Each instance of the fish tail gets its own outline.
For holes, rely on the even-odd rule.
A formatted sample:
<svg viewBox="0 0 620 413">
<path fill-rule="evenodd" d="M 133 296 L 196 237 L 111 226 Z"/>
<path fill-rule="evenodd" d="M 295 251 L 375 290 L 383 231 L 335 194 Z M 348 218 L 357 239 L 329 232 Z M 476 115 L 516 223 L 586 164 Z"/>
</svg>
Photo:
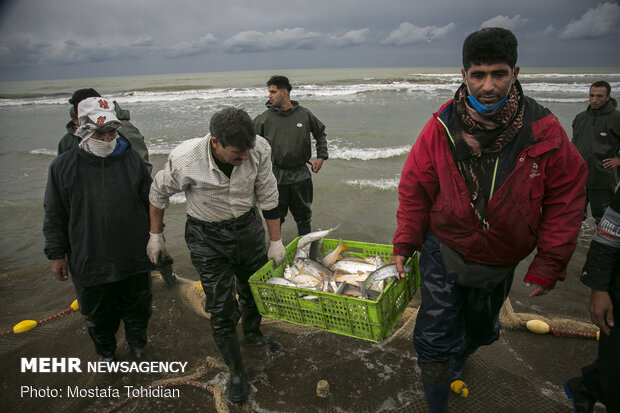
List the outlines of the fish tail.
<svg viewBox="0 0 620 413">
<path fill-rule="evenodd" d="M 362 298 L 367 298 L 367 289 L 366 285 L 364 281 L 357 281 L 357 282 L 360 287 Z"/>
</svg>

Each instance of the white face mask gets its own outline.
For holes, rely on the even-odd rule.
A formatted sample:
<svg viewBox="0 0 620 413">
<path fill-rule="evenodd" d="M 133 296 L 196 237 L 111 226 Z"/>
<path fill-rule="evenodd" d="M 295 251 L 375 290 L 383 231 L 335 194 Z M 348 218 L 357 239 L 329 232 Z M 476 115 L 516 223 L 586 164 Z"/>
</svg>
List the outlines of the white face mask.
<svg viewBox="0 0 620 413">
<path fill-rule="evenodd" d="M 82 142 L 78 145 L 88 152 L 96 156 L 104 158 L 107 157 L 113 153 L 117 143 L 118 135 L 114 139 L 109 142 L 99 140 L 92 138 L 87 139 Z"/>
</svg>

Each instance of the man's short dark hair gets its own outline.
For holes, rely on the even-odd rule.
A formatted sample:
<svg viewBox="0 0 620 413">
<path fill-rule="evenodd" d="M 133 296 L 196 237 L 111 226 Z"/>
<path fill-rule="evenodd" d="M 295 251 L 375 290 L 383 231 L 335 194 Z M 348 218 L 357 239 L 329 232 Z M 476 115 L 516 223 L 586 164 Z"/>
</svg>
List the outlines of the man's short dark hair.
<svg viewBox="0 0 620 413">
<path fill-rule="evenodd" d="M 77 107 L 80 102 L 85 99 L 91 97 L 102 97 L 95 89 L 91 88 L 86 88 L 84 89 L 80 89 L 75 91 L 72 96 L 69 100 L 69 103 L 72 104 L 77 113 Z"/>
<path fill-rule="evenodd" d="M 256 138 L 255 127 L 254 123 L 248 114 L 244 109 L 230 107 L 222 110 L 214 114 L 211 118 L 209 128 L 211 136 L 214 136 L 221 145 L 225 147 L 230 146 L 243 150 L 251 149 L 255 146 Z"/>
<path fill-rule="evenodd" d="M 511 31 L 503 28 L 493 27 L 487 27 L 472 33 L 468 35 L 463 44 L 462 57 L 463 66 L 467 71 L 472 65 L 504 63 L 508 64 L 511 68 L 515 67 L 518 55 L 517 48 L 518 43 L 516 38 Z"/>
<path fill-rule="evenodd" d="M 292 89 L 292 86 L 291 86 L 288 78 L 284 76 L 280 75 L 273 75 L 267 82 L 267 86 L 275 85 L 279 90 L 286 89 L 289 93 Z"/>
<path fill-rule="evenodd" d="M 590 87 L 590 89 L 593 87 L 605 87 L 607 91 L 607 96 L 609 96 L 611 91 L 611 87 L 609 83 L 603 80 L 599 80 L 601 81 L 594 82 Z"/>
</svg>

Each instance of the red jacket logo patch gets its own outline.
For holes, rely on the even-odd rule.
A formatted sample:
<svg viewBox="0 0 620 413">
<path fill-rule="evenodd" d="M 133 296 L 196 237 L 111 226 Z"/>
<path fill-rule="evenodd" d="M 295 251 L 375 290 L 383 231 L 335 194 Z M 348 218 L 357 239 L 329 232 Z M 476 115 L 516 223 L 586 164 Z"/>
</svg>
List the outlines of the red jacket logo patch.
<svg viewBox="0 0 620 413">
<path fill-rule="evenodd" d="M 101 98 L 98 102 L 101 108 L 104 109 L 109 109 L 109 107 L 108 102 L 102 99 Z"/>
<path fill-rule="evenodd" d="M 99 116 L 97 119 L 96 124 L 99 126 L 103 125 L 105 123 L 106 117 L 104 116 Z"/>
</svg>

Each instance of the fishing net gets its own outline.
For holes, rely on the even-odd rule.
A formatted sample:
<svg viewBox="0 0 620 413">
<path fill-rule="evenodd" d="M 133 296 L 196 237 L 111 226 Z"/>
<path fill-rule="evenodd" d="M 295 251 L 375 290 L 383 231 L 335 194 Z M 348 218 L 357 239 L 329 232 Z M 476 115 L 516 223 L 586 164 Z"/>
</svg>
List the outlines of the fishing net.
<svg viewBox="0 0 620 413">
<path fill-rule="evenodd" d="M 204 310 L 204 297 L 194 274 L 181 278 L 175 288 L 168 288 L 158 274 L 153 275 L 153 313 L 149 325 L 149 349 L 153 359 L 165 361 L 188 361 L 184 374 L 158 373 L 154 374 L 72 373 L 20 373 L 20 360 L 24 357 L 79 357 L 83 363 L 98 360 L 87 332 L 83 316 L 77 311 L 65 312 L 75 297 L 71 285 L 54 280 L 46 264 L 11 273 L 0 275 L 0 299 L 6 306 L 0 317 L 0 331 L 5 332 L 22 319 L 42 320 L 65 311 L 62 315 L 21 334 L 7 333 L 0 336 L 1 384 L 4 411 L 131 412 L 163 411 L 252 412 L 276 413 L 283 412 L 427 412 L 412 336 L 419 302 L 417 293 L 389 337 L 379 344 L 268 318 L 263 318 L 262 331 L 283 345 L 283 351 L 273 353 L 262 347 L 242 345 L 242 352 L 252 391 L 249 402 L 242 406 L 227 404 L 224 393 L 229 373 L 213 342 L 211 329 Z M 465 380 L 471 393 L 467 399 L 451 394 L 449 404 L 450 412 L 569 412 L 569 404 L 562 389 L 562 382 L 580 373 L 579 368 L 596 358 L 596 340 L 578 335 L 564 334 L 561 338 L 553 334 L 537 335 L 526 330 L 522 324 L 529 319 L 540 319 L 559 330 L 580 333 L 591 333 L 597 329 L 585 320 L 515 312 L 509 300 L 500 314 L 504 330 L 499 341 L 476 352 L 465 365 Z M 68 386 L 86 388 L 117 388 L 122 390 L 118 397 L 65 397 L 36 397 L 20 394 L 23 388 L 64 388 Z M 178 397 L 132 397 L 123 391 L 123 386 L 178 389 Z M 120 327 L 118 335 L 118 360 L 133 360 Z M 317 396 L 317 383 L 325 379 L 330 387 L 326 398 Z M 597 404 L 596 412 L 605 411 Z"/>
</svg>

